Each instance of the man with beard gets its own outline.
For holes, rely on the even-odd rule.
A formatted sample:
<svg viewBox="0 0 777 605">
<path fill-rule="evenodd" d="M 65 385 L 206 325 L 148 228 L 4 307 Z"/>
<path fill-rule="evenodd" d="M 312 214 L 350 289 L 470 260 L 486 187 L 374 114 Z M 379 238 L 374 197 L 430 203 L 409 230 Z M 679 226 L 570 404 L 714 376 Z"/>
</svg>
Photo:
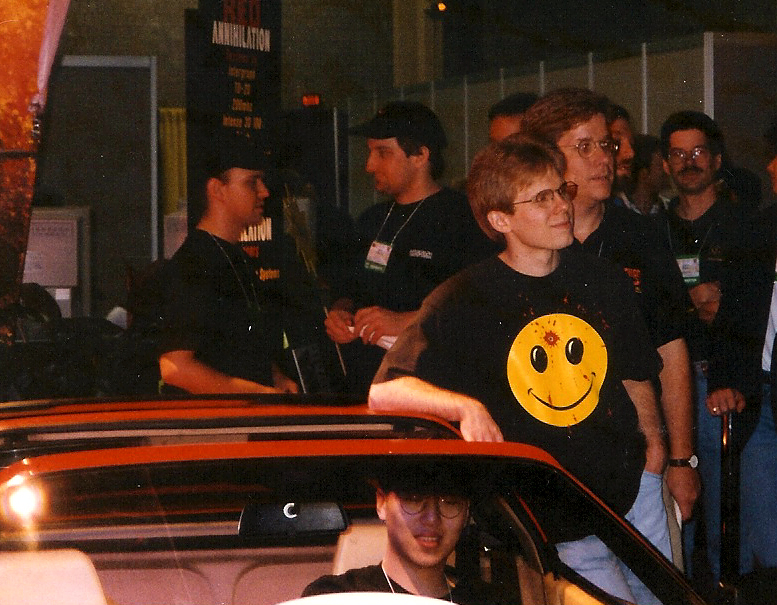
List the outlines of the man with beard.
<svg viewBox="0 0 777 605">
<path fill-rule="evenodd" d="M 746 258 L 745 244 L 753 239 L 745 212 L 733 202 L 718 175 L 724 150 L 723 136 L 717 124 L 705 114 L 697 111 L 680 111 L 668 117 L 661 128 L 661 144 L 665 170 L 672 180 L 679 195 L 671 201 L 667 212 L 661 222 L 661 230 L 680 268 L 693 305 L 689 320 L 688 342 L 696 386 L 696 422 L 698 461 L 701 477 L 708 560 L 715 582 L 720 576 L 721 525 L 720 520 L 721 416 L 729 412 L 741 412 L 745 405 L 744 393 L 752 386 L 745 383 L 746 372 L 737 373 L 721 357 L 731 346 L 739 331 L 742 313 L 749 313 L 740 300 L 747 293 L 737 285 L 743 283 Z M 684 527 L 686 561 L 691 557 L 693 524 Z"/>
<path fill-rule="evenodd" d="M 365 395 L 385 353 L 399 333 L 415 318 L 424 298 L 435 287 L 471 261 L 483 258 L 493 251 L 494 247 L 478 228 L 464 194 L 438 184 L 444 169 L 443 149 L 448 145 L 445 132 L 436 114 L 421 103 L 406 101 L 387 103 L 371 120 L 350 129 L 351 134 L 366 137 L 369 154 L 364 169 L 373 176 L 375 189 L 389 198 L 370 207 L 357 220 L 358 248 L 349 277 L 334 295 L 335 299 L 325 321 L 327 336 L 341 347 L 346 367 L 346 388 L 348 392 Z"/>
</svg>

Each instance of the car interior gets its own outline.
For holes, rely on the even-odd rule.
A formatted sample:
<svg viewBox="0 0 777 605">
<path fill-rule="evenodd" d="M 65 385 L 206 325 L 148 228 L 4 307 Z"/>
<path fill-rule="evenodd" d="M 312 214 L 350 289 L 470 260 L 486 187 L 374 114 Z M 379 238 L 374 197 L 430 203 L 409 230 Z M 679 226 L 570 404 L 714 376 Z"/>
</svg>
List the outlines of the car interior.
<svg viewBox="0 0 777 605">
<path fill-rule="evenodd" d="M 0 590 L 0 605 L 68 605 L 72 603 L 123 605 L 173 604 L 190 605 L 240 604 L 271 605 L 298 598 L 307 585 L 320 576 L 380 562 L 386 541 L 385 529 L 375 514 L 375 473 L 402 472 L 402 457 L 344 455 L 328 457 L 289 457 L 207 459 L 199 462 L 101 466 L 40 474 L 24 486 L 38 492 L 39 513 L 22 521 L 11 519 L 9 504 L 21 491 L 0 490 L 3 513 L 0 523 L 0 567 L 7 578 L 39 578 L 43 568 L 61 577 L 52 583 L 56 590 L 36 596 L 36 591 L 27 591 L 24 599 Z M 457 461 L 480 486 L 489 486 L 472 499 L 470 521 L 449 561 L 449 577 L 457 581 L 471 574 L 495 586 L 510 604 L 582 605 L 620 603 L 562 565 L 553 548 L 555 528 L 565 522 L 599 525 L 595 511 L 542 465 Z M 615 530 L 607 540 L 629 542 Z M 45 592 L 46 582 L 31 579 L 30 584 Z M 635 555 L 634 564 L 656 565 Z"/>
</svg>

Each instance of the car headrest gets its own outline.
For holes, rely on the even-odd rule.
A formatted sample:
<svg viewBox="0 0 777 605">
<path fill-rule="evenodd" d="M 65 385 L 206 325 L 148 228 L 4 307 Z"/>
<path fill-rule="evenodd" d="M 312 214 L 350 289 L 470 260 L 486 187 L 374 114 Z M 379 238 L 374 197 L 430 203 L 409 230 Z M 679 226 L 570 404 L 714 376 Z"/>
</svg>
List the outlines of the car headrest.
<svg viewBox="0 0 777 605">
<path fill-rule="evenodd" d="M 108 605 L 96 571 L 90 559 L 82 552 L 75 550 L 50 550 L 46 551 L 0 553 L 0 605 Z"/>
</svg>

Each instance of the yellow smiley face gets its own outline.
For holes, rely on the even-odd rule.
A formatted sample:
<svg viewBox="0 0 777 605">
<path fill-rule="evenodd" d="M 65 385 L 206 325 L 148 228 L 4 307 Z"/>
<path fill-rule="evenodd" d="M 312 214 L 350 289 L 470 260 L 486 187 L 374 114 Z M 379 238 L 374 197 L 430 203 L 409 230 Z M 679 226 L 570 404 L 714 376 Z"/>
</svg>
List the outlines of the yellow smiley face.
<svg viewBox="0 0 777 605">
<path fill-rule="evenodd" d="M 516 337 L 511 347 L 507 363 L 507 375 L 511 389 L 517 401 L 531 415 L 542 422 L 559 427 L 572 426 L 587 418 L 595 409 L 599 401 L 599 392 L 607 371 L 608 359 L 606 347 L 598 333 L 584 320 L 568 314 L 551 314 L 537 318 L 525 326 Z"/>
</svg>

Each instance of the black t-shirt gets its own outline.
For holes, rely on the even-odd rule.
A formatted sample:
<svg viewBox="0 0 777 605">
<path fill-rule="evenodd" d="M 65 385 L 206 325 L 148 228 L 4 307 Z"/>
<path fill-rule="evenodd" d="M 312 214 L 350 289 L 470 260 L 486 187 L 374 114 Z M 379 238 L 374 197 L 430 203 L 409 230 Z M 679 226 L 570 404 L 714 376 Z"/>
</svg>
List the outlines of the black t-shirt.
<svg viewBox="0 0 777 605">
<path fill-rule="evenodd" d="M 546 277 L 529 277 L 513 270 L 496 257 L 466 269 L 435 290 L 424 302 L 419 319 L 403 333 L 384 359 L 375 381 L 380 382 L 404 375 L 414 375 L 437 386 L 474 397 L 485 405 L 507 440 L 534 444 L 546 450 L 620 514 L 628 512 L 637 494 L 645 460 L 645 439 L 638 427 L 636 408 L 624 388 L 623 380 L 655 380 L 661 364 L 647 331 L 630 282 L 621 269 L 608 261 L 568 249 L 562 251 L 560 265 Z"/>
<path fill-rule="evenodd" d="M 753 222 L 746 212 L 721 197 L 701 216 L 694 220 L 684 220 L 677 215 L 678 198 L 671 202 L 668 212 L 660 220 L 660 233 L 673 256 L 684 269 L 685 284 L 688 289 L 701 283 L 720 282 L 721 294 L 720 308 L 715 320 L 710 324 L 703 323 L 695 312 L 689 315 L 687 337 L 690 355 L 693 361 L 711 360 L 715 349 L 716 333 L 722 333 L 728 312 L 739 313 L 746 310 L 736 308 L 739 294 L 734 286 L 742 281 L 735 273 L 745 270 L 748 265 L 748 250 L 753 240 Z"/>
<path fill-rule="evenodd" d="M 402 594 L 409 594 L 407 590 L 394 581 L 389 585 L 380 565 L 374 565 L 362 568 L 352 569 L 340 575 L 329 575 L 321 577 L 308 585 L 302 593 L 303 597 L 321 594 L 348 592 L 394 592 Z M 451 589 L 450 600 L 459 605 L 495 605 L 504 603 L 515 602 L 486 582 L 480 581 L 461 581 Z M 448 596 L 439 598 L 443 600 L 448 600 Z"/>
<path fill-rule="evenodd" d="M 608 259 L 622 267 L 631 280 L 653 342 L 656 348 L 686 335 L 688 315 L 692 305 L 675 259 L 667 250 L 660 238 L 656 222 L 609 201 L 605 203 L 605 212 L 599 227 L 581 244 L 583 249 L 592 254 Z"/>
<path fill-rule="evenodd" d="M 466 197 L 461 193 L 444 187 L 438 192 L 414 204 L 401 205 L 390 201 L 377 204 L 366 210 L 358 219 L 359 253 L 354 261 L 350 281 L 345 291 L 334 296 L 353 299 L 356 309 L 372 306 L 379 306 L 395 312 L 416 311 L 427 295 L 438 285 L 471 262 L 481 260 L 494 253 L 496 246 L 483 234 L 473 216 Z M 342 347 L 348 367 L 348 390 L 365 394 L 385 352 L 378 346 L 366 346 L 358 340 Z M 392 246 L 384 271 L 366 268 L 365 264 L 371 245 L 375 240 Z"/>
<path fill-rule="evenodd" d="M 194 351 L 196 359 L 225 374 L 250 380 L 266 385 L 272 385 L 272 361 L 280 346 L 279 322 L 273 320 L 263 287 L 250 258 L 237 246 L 199 229 L 191 232 L 170 261 L 167 271 L 170 281 L 167 290 L 164 313 L 165 321 L 160 352 L 179 350 Z"/>
</svg>

